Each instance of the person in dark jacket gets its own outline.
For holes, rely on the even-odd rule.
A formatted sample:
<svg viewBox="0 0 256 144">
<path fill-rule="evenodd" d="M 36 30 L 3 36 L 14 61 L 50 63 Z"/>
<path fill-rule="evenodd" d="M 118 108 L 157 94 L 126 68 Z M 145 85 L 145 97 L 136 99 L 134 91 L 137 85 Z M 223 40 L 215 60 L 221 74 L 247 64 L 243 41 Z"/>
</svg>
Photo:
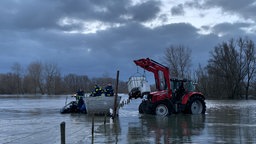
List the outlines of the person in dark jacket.
<svg viewBox="0 0 256 144">
<path fill-rule="evenodd" d="M 181 82 L 179 87 L 176 91 L 176 98 L 177 100 L 181 100 L 181 99 L 185 92 L 185 90 L 183 82 Z"/>
<path fill-rule="evenodd" d="M 76 98 L 77 102 L 81 99 L 82 99 L 84 95 L 84 91 L 80 88 L 76 93 Z"/>
<path fill-rule="evenodd" d="M 86 111 L 85 103 L 83 99 L 84 98 L 80 98 L 78 101 L 77 108 L 78 109 L 80 113 L 85 113 Z"/>
<path fill-rule="evenodd" d="M 101 96 L 104 92 L 100 86 L 96 85 L 94 86 L 94 90 L 91 94 L 91 96 L 95 97 L 96 96 Z"/>
<path fill-rule="evenodd" d="M 105 96 L 113 96 L 114 95 L 114 91 L 111 83 L 109 83 L 105 88 L 104 93 L 105 91 Z"/>
<path fill-rule="evenodd" d="M 83 96 L 84 96 L 84 91 L 80 88 L 76 93 L 76 95 Z"/>
</svg>

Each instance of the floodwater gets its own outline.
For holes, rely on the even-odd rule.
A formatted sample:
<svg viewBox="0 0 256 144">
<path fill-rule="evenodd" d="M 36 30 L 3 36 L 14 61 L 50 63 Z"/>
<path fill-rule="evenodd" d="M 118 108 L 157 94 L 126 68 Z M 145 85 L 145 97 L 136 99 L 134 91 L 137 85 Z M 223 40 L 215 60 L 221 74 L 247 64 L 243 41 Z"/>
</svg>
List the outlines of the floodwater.
<svg viewBox="0 0 256 144">
<path fill-rule="evenodd" d="M 0 96 L 0 143 L 3 144 L 60 144 L 60 123 L 65 121 L 66 131 L 66 143 L 69 144 L 100 143 L 98 144 L 106 143 L 111 144 L 115 143 L 126 144 L 139 144 L 172 143 L 177 144 L 181 143 L 206 144 L 221 144 L 225 143 L 229 144 L 252 143 L 256 143 L 256 101 L 252 100 L 246 101 L 230 101 L 208 100 L 206 102 L 207 110 L 205 115 L 190 115 L 180 114 L 167 117 L 160 117 L 149 115 L 142 115 L 138 113 L 137 108 L 141 100 L 133 100 L 119 110 L 119 117 L 113 120 L 109 117 L 106 118 L 106 124 L 104 117 L 98 116 L 94 116 L 94 133 L 92 136 L 92 116 L 75 114 L 60 114 L 59 110 L 65 104 L 66 96 L 35 96 L 31 97 L 27 96 L 21 97 L 14 97 Z M 127 99 L 127 95 L 123 95 L 123 100 Z"/>
</svg>

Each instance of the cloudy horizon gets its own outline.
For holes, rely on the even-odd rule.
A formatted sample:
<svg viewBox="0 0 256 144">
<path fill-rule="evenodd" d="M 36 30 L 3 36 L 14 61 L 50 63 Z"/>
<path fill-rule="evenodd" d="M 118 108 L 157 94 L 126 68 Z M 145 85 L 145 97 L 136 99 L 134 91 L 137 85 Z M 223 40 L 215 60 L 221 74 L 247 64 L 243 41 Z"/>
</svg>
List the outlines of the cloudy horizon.
<svg viewBox="0 0 256 144">
<path fill-rule="evenodd" d="M 0 58 L 0 73 L 10 72 L 13 64 L 17 62 L 25 67 L 32 62 L 37 61 L 57 64 L 62 73 L 71 73 L 87 75 L 90 77 L 99 77 L 107 74 L 114 78 L 117 70 L 119 70 L 121 80 L 126 80 L 138 70 L 132 60 L 148 57 L 163 63 L 164 50 L 172 45 L 182 45 L 191 49 L 192 63 L 195 69 L 199 64 L 206 65 L 209 58 L 210 51 L 217 45 L 232 38 L 247 37 L 255 42 L 256 38 L 255 32 L 256 28 L 255 20 L 256 2 L 252 0 L 238 1 L 240 0 L 217 0 L 213 1 L 209 0 L 182 0 L 180 1 L 168 0 L 77 0 L 73 1 L 69 0 L 1 0 L 0 3 L 0 15 L 1 19 L 0 28 L 1 33 L 0 38 L 0 45 L 1 49 Z"/>
</svg>

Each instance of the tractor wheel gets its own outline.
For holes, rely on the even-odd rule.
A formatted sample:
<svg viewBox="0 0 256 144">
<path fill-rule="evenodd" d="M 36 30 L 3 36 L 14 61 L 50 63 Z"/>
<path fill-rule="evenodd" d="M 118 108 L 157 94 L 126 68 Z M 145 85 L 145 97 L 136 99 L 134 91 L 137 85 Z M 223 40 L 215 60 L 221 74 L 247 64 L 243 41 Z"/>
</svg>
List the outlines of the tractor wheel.
<svg viewBox="0 0 256 144">
<path fill-rule="evenodd" d="M 156 105 L 155 110 L 155 115 L 160 116 L 166 116 L 171 114 L 171 109 L 170 108 L 171 104 L 166 101 L 161 101 L 160 103 L 159 101 Z"/>
<path fill-rule="evenodd" d="M 191 97 L 190 97 L 189 101 L 187 103 L 185 113 L 192 114 L 205 114 L 206 108 L 206 104 L 203 98 L 204 97 L 198 96 L 200 95 L 196 95 Z"/>
<path fill-rule="evenodd" d="M 140 114 L 148 114 L 149 112 L 148 101 L 144 101 L 144 99 L 139 106 L 139 108 L 138 109 Z"/>
<path fill-rule="evenodd" d="M 139 113 L 141 114 L 145 113 L 144 112 L 145 107 L 144 109 L 145 105 L 143 102 L 142 102 L 139 106 Z"/>
</svg>

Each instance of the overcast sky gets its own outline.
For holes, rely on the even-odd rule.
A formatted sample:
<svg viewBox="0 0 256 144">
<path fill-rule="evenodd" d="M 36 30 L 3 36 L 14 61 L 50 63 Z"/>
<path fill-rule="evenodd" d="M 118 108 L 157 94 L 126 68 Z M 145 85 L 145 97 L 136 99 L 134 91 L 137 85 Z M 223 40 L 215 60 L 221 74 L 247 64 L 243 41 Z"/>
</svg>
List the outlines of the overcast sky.
<svg viewBox="0 0 256 144">
<path fill-rule="evenodd" d="M 246 36 L 256 42 L 256 37 L 255 33 L 256 27 L 256 2 L 252 0 L 155 0 L 50 0 L 0 0 L 0 29 L 1 33 L 0 38 L 0 73 L 6 73 L 11 71 L 11 66 L 18 61 L 24 68 L 32 62 L 39 61 L 46 63 L 53 63 L 57 64 L 63 74 L 72 73 L 84 75 L 91 77 L 100 77 L 106 74 L 114 78 L 118 69 L 120 72 L 120 79 L 126 80 L 138 70 L 132 60 L 147 57 L 163 63 L 164 50 L 171 45 L 182 45 L 192 49 L 192 61 L 194 66 L 197 67 L 199 63 L 206 64 L 209 58 L 209 52 L 219 43 L 234 38 L 242 37 Z"/>
</svg>

